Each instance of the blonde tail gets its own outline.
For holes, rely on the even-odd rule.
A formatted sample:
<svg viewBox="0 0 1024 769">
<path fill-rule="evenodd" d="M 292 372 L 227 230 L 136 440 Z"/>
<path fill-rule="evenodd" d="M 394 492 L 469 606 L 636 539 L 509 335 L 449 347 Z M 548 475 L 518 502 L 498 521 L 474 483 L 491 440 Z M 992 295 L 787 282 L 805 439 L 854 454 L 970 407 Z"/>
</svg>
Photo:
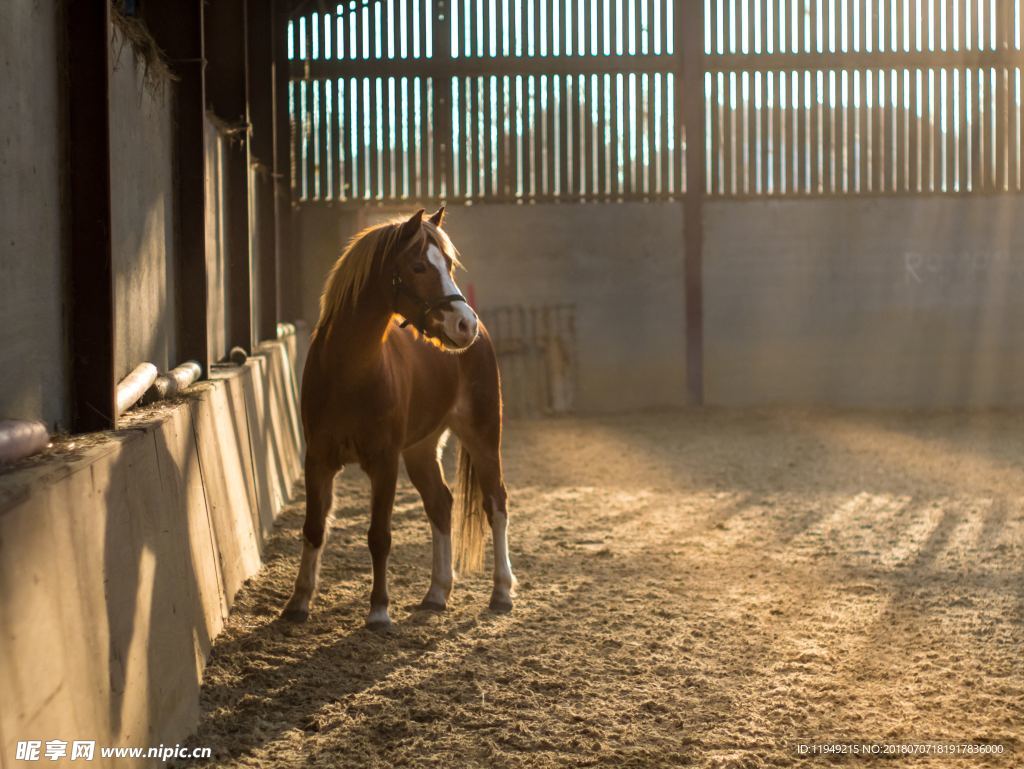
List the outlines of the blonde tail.
<svg viewBox="0 0 1024 769">
<path fill-rule="evenodd" d="M 469 454 L 460 443 L 457 455 L 456 486 L 452 511 L 452 537 L 454 564 L 458 573 L 471 573 L 482 568 L 485 538 L 486 515 L 483 505 L 483 496 L 478 479 Z"/>
</svg>

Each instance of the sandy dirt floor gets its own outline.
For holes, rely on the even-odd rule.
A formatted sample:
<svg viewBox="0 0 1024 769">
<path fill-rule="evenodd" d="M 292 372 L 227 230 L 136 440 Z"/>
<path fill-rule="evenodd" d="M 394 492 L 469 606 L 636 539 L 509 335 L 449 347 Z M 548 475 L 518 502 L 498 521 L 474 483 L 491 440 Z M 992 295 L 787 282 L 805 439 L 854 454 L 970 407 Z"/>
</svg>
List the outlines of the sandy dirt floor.
<svg viewBox="0 0 1024 769">
<path fill-rule="evenodd" d="M 1008 414 L 903 416 L 765 411 L 706 411 L 511 423 L 505 434 L 507 480 L 511 493 L 511 550 L 520 586 L 515 612 L 501 616 L 488 613 L 488 573 L 461 579 L 445 615 L 412 612 L 429 583 L 430 534 L 418 497 L 404 478 L 399 488 L 391 563 L 394 629 L 379 635 L 362 628 L 371 580 L 366 543 L 368 485 L 358 468 L 345 471 L 336 484 L 335 524 L 325 558 L 320 602 L 307 625 L 291 627 L 276 620 L 294 579 L 300 549 L 301 501 L 286 511 L 268 548 L 266 567 L 238 596 L 235 612 L 215 645 L 203 688 L 201 725 L 191 744 L 213 747 L 216 765 L 264 767 L 527 767 L 792 767 L 832 765 L 836 758 L 801 755 L 800 742 L 1000 742 L 1002 756 L 896 758 L 883 766 L 1024 767 L 1024 416 Z M 843 766 L 876 765 L 880 760 L 847 757 Z"/>
</svg>

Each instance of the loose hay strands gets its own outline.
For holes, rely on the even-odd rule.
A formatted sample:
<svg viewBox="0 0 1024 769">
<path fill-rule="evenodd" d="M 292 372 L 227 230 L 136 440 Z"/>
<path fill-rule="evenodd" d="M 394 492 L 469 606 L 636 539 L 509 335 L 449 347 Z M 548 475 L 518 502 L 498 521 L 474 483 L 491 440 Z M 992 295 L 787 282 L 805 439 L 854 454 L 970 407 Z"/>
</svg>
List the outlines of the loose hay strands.
<svg viewBox="0 0 1024 769">
<path fill-rule="evenodd" d="M 112 41 L 116 47 L 120 42 L 117 55 L 118 60 L 125 45 L 130 46 L 138 62 L 142 63 L 144 83 L 154 95 L 161 95 L 167 83 L 178 80 L 167 63 L 167 58 L 141 19 L 126 15 L 121 11 L 120 4 L 116 2 L 111 6 L 111 16 L 113 31 Z"/>
</svg>

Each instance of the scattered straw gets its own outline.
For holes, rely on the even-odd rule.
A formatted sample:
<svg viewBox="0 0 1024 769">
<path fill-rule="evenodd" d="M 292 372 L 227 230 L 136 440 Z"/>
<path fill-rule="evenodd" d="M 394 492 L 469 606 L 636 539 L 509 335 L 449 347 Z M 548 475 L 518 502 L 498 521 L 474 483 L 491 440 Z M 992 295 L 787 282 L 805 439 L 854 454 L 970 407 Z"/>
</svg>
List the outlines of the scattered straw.
<svg viewBox="0 0 1024 769">
<path fill-rule="evenodd" d="M 114 45 L 120 44 L 117 55 L 118 59 L 125 45 L 130 46 L 138 61 L 142 63 L 144 84 L 156 95 L 161 95 L 166 84 L 178 79 L 168 65 L 165 55 L 143 22 L 137 17 L 127 16 L 120 11 L 119 4 L 115 2 L 110 10 L 114 32 Z"/>
</svg>

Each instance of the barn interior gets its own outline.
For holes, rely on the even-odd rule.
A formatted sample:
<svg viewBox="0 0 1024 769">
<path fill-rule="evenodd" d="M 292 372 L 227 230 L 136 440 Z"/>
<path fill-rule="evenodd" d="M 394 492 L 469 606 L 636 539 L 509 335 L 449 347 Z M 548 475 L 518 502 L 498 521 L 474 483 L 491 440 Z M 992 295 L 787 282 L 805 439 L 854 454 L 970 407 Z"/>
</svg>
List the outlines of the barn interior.
<svg viewBox="0 0 1024 769">
<path fill-rule="evenodd" d="M 1023 750 L 1024 632 L 1024 176 L 1022 0 L 15 0 L 1 6 L 0 174 L 0 482 L 0 765 L 26 758 L 29 743 L 88 740 L 105 747 L 208 747 L 216 765 L 809 766 L 821 758 L 798 746 L 841 741 L 986 745 L 977 764 L 999 766 Z M 299 385 L 324 279 L 345 244 L 366 226 L 441 205 L 465 269 L 455 277 L 493 336 L 502 375 L 519 604 L 507 617 L 486 613 L 487 576 L 464 575 L 456 604 L 439 617 L 402 609 L 388 635 L 361 628 L 370 565 L 364 542 L 369 489 L 355 467 L 339 478 L 318 614 L 298 629 L 277 621 L 298 564 L 304 497 Z M 427 581 L 431 552 L 419 499 L 403 478 L 395 513 L 395 592 L 404 607 Z M 100 765 L 158 766 L 159 756 L 96 757 Z M 949 756 L 931 753 L 914 765 L 943 767 Z"/>
</svg>

